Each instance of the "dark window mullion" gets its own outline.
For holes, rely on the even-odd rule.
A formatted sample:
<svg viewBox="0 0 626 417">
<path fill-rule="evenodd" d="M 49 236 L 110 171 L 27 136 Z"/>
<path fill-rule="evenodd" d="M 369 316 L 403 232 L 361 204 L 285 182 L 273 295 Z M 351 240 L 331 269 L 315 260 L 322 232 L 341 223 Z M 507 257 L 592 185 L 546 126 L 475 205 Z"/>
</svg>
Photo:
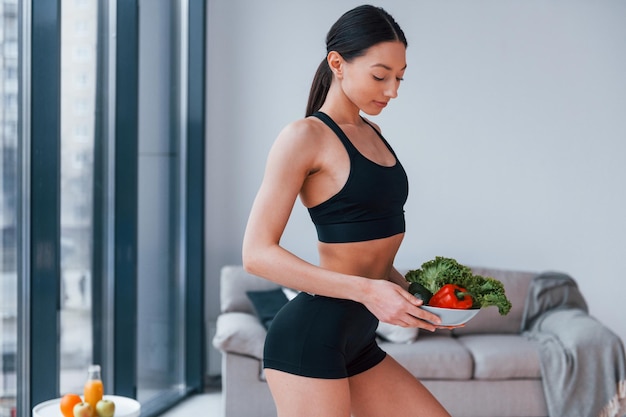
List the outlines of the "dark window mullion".
<svg viewBox="0 0 626 417">
<path fill-rule="evenodd" d="M 105 93 L 108 86 L 106 66 L 108 62 L 107 58 L 109 33 L 107 29 L 108 23 L 108 3 L 99 1 L 98 8 L 97 27 L 96 80 L 96 98 L 94 128 L 93 207 L 92 215 L 93 223 L 92 246 L 92 317 L 93 363 L 103 365 L 103 379 L 107 387 L 109 375 L 105 360 L 107 356 L 106 347 L 106 308 L 106 280 L 105 280 L 107 240 L 105 215 L 109 214 L 106 209 L 107 199 L 107 186 L 105 165 L 108 161 L 105 135 L 107 98 Z"/>
<path fill-rule="evenodd" d="M 114 216 L 114 300 L 113 304 L 114 362 L 113 390 L 115 394 L 136 398 L 137 385 L 137 216 L 138 142 L 138 0 L 117 1 L 116 21 L 115 120 L 115 166 L 114 183 L 115 193 Z"/>
<path fill-rule="evenodd" d="M 188 81 L 187 92 L 188 96 L 187 117 L 187 155 L 183 156 L 187 158 L 186 224 L 185 228 L 186 248 L 186 283 L 185 306 L 186 311 L 185 376 L 187 387 L 191 389 L 199 389 L 203 388 L 205 347 L 204 316 L 204 273 L 204 189 L 204 169 L 205 105 L 205 68 L 206 4 L 205 0 L 189 0 L 188 21 Z"/>
<path fill-rule="evenodd" d="M 31 147 L 30 176 L 31 180 L 30 211 L 30 243 L 30 277 L 31 281 L 30 316 L 30 406 L 57 397 L 59 393 L 59 359 L 60 259 L 60 23 L 60 0 L 32 0 L 31 113 Z"/>
</svg>

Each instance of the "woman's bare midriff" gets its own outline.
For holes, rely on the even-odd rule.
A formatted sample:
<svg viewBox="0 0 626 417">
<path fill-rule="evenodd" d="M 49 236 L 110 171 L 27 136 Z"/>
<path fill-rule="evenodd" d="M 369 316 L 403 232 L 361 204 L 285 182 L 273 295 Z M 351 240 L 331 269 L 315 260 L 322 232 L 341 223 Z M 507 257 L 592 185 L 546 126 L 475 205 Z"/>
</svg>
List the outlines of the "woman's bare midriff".
<svg viewBox="0 0 626 417">
<path fill-rule="evenodd" d="M 318 242 L 318 249 L 320 257 L 320 266 L 326 269 L 342 273 L 376 279 L 387 279 L 392 268 L 395 257 L 403 238 L 404 234 L 402 233 L 390 237 L 362 242 L 336 243 L 328 243 Z"/>
</svg>

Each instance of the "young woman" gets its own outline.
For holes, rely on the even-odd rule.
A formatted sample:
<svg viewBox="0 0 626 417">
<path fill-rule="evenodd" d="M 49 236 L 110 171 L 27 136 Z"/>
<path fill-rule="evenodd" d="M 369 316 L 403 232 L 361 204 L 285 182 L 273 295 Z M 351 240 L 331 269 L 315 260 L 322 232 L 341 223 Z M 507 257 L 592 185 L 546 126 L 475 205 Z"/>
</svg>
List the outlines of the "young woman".
<svg viewBox="0 0 626 417">
<path fill-rule="evenodd" d="M 406 39 L 400 27 L 384 9 L 371 6 L 360 6 L 343 14 L 327 34 L 327 55 L 318 68 L 312 87 L 305 119 L 295 121 L 284 128 L 270 150 L 263 181 L 251 211 L 243 243 L 243 265 L 248 272 L 301 291 L 274 319 L 267 336 L 264 354 L 265 373 L 280 417 L 321 417 L 450 416 L 427 389 L 376 344 L 375 333 L 379 320 L 406 327 L 418 327 L 432 331 L 436 330 L 437 317 L 419 308 L 421 301 L 407 292 L 408 283 L 392 265 L 405 231 L 403 206 L 407 198 L 408 186 L 405 171 L 377 126 L 360 115 L 378 115 L 396 95 L 406 68 Z M 298 258 L 280 245 L 280 240 L 298 195 L 309 211 L 318 233 L 319 266 Z"/>
</svg>

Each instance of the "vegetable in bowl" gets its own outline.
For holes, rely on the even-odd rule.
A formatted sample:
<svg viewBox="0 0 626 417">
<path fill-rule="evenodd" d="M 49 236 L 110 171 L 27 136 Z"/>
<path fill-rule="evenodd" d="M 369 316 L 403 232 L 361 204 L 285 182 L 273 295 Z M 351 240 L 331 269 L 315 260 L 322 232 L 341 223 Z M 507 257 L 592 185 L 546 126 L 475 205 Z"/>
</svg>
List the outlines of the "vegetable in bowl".
<svg viewBox="0 0 626 417">
<path fill-rule="evenodd" d="M 446 284 L 439 289 L 431 298 L 427 305 L 441 308 L 462 309 L 469 309 L 473 307 L 473 299 L 470 293 L 464 288 L 455 284 Z"/>
<path fill-rule="evenodd" d="M 407 271 L 405 278 L 410 284 L 409 291 L 416 288 L 425 289 L 432 294 L 436 294 L 444 285 L 453 284 L 463 288 L 471 295 L 472 303 L 471 308 L 484 308 L 490 306 L 496 306 L 501 316 L 508 314 L 511 308 L 511 302 L 506 296 L 503 284 L 498 280 L 492 277 L 485 277 L 478 275 L 474 275 L 470 268 L 457 262 L 455 259 L 437 256 L 433 259 L 423 263 L 419 269 Z M 429 303 L 420 296 L 424 300 L 424 304 Z M 427 296 L 427 292 L 421 292 Z"/>
</svg>

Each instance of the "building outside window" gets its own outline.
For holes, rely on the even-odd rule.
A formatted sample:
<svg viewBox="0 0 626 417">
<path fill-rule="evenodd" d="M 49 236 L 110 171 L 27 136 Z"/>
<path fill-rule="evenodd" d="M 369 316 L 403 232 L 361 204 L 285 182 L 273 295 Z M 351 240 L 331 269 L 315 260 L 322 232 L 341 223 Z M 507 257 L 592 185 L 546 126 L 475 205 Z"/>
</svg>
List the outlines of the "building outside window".
<svg viewBox="0 0 626 417">
<path fill-rule="evenodd" d="M 82 391 L 87 368 L 92 361 L 92 311 L 91 307 L 92 291 L 92 227 L 93 175 L 96 90 L 97 23 L 98 1 L 61 0 L 61 278 L 60 389 L 61 393 Z"/>
<path fill-rule="evenodd" d="M 19 89 L 18 76 L 18 26 L 17 0 L 1 0 L 0 5 L 0 95 L 2 102 L 0 109 L 0 262 L 0 350 L 2 354 L 0 365 L 0 417 L 11 417 L 16 411 L 17 380 L 16 370 L 17 358 L 17 285 L 18 279 L 17 238 L 19 189 L 18 184 L 18 99 Z"/>
</svg>

